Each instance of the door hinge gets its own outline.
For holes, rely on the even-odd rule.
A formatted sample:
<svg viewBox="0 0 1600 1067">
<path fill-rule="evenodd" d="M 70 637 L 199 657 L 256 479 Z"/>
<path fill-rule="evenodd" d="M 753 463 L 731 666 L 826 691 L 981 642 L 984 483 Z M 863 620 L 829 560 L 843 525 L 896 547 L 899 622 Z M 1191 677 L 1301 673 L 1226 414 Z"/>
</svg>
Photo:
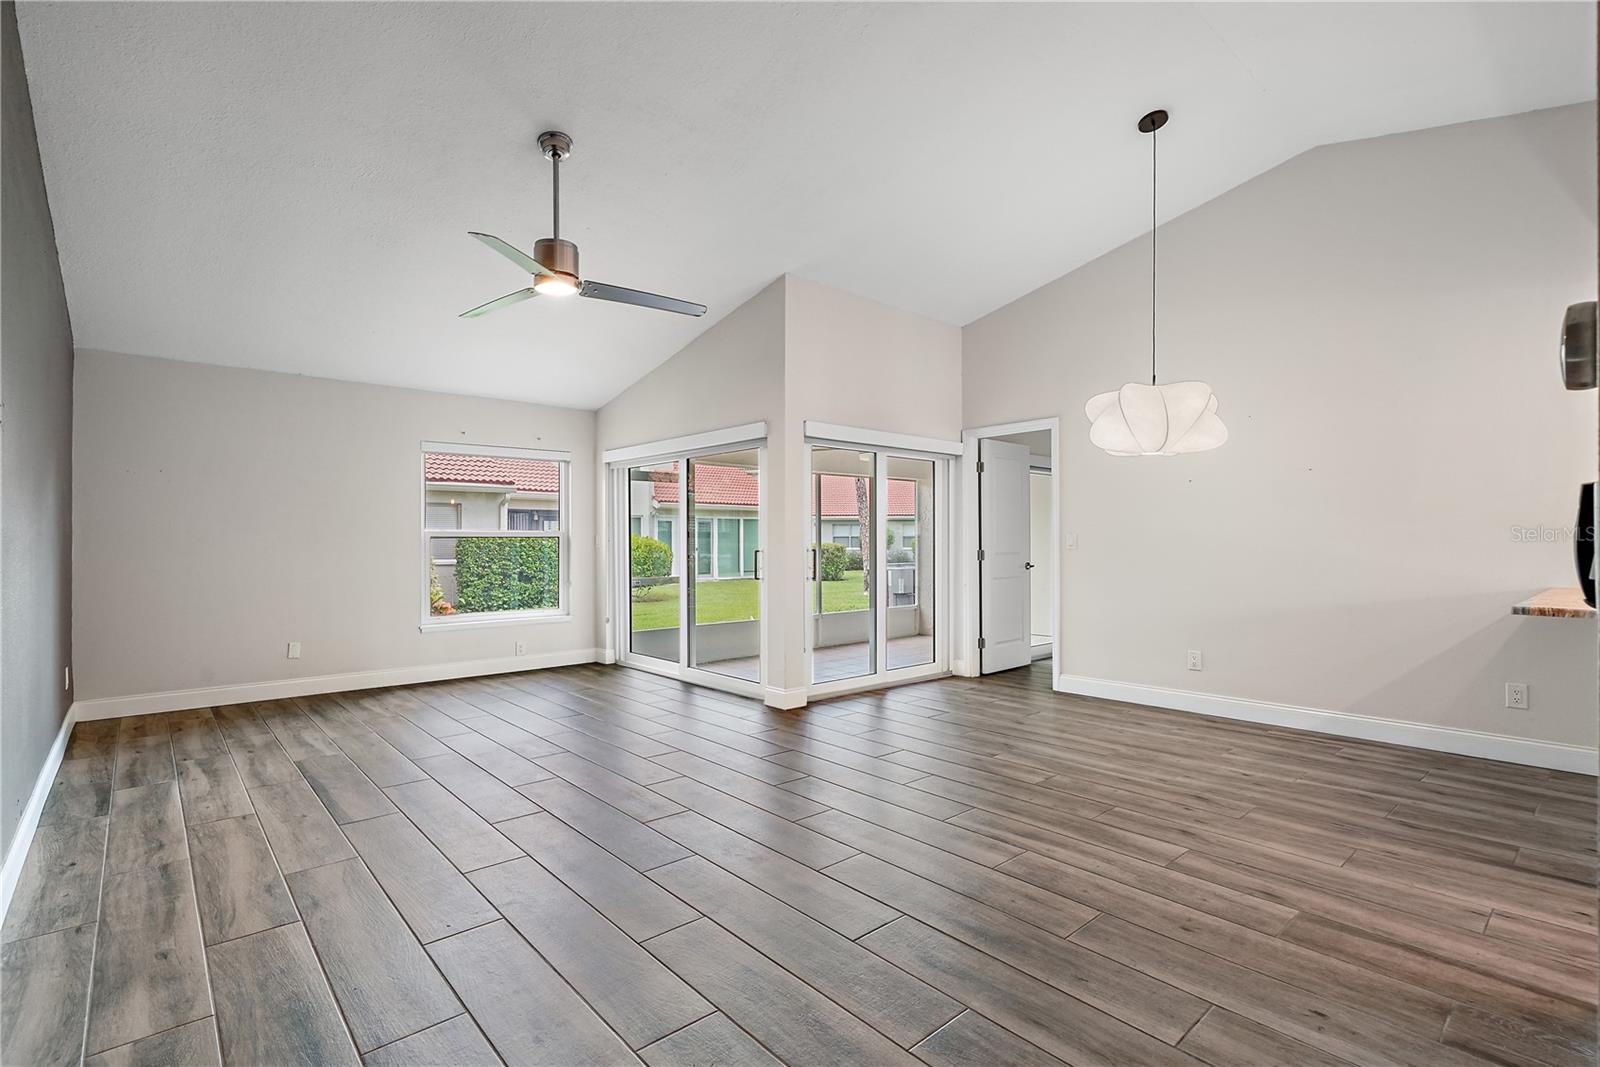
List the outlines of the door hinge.
<svg viewBox="0 0 1600 1067">
<path fill-rule="evenodd" d="M 976 554 L 978 563 L 984 562 L 985 558 L 985 552 L 982 548 L 978 549 Z"/>
<path fill-rule="evenodd" d="M 976 464 L 976 472 L 980 474 L 984 473 L 985 468 L 983 463 L 980 459 Z"/>
<path fill-rule="evenodd" d="M 981 636 L 978 640 L 978 647 L 980 651 L 986 649 L 986 639 Z"/>
</svg>

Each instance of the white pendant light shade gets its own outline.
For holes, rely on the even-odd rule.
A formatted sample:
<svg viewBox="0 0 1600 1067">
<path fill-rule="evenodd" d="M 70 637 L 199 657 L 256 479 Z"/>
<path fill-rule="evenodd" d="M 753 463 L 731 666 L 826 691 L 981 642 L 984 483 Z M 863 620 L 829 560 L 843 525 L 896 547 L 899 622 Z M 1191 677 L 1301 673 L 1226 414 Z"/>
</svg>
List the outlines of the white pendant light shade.
<svg viewBox="0 0 1600 1067">
<path fill-rule="evenodd" d="M 1214 449 L 1227 440 L 1227 429 L 1216 414 L 1218 402 L 1208 383 L 1192 381 L 1157 385 L 1130 383 L 1115 391 L 1098 394 L 1089 400 L 1084 410 L 1091 423 L 1090 442 L 1110 454 L 1118 456 L 1178 455 Z"/>
<path fill-rule="evenodd" d="M 1150 384 L 1129 383 L 1114 391 L 1097 394 L 1084 407 L 1090 423 L 1090 442 L 1112 456 L 1178 455 L 1215 449 L 1227 440 L 1227 430 L 1216 414 L 1218 401 L 1209 384 L 1198 381 L 1157 384 L 1156 286 L 1158 217 L 1156 208 L 1155 135 L 1170 118 L 1165 110 L 1156 110 L 1140 118 L 1137 129 L 1152 138 L 1151 254 L 1151 347 Z"/>
</svg>

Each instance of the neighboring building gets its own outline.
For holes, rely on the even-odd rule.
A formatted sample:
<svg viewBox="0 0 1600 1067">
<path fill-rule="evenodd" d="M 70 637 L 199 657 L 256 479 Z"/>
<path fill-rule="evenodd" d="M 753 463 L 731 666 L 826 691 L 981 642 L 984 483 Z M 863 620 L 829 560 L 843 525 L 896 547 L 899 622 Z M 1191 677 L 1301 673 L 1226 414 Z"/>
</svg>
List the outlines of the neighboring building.
<svg viewBox="0 0 1600 1067">
<path fill-rule="evenodd" d="M 696 463 L 694 505 L 696 513 L 695 550 L 697 576 L 702 579 L 745 578 L 753 576 L 758 538 L 759 480 L 742 468 Z M 646 471 L 655 478 L 633 482 L 630 498 L 630 532 L 672 544 L 680 517 L 680 481 L 676 473 Z M 845 475 L 817 475 L 822 499 L 820 538 L 859 552 L 861 539 L 854 478 Z M 914 559 L 917 541 L 917 484 L 912 480 L 894 479 L 888 480 L 888 524 L 892 539 L 891 549 L 909 551 L 908 564 Z"/>
</svg>

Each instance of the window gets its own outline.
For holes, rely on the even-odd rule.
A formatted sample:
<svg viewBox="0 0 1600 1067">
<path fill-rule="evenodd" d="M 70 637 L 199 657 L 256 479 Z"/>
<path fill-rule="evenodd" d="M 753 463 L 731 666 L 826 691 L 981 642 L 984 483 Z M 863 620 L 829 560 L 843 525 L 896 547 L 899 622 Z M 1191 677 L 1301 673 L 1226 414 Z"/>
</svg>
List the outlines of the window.
<svg viewBox="0 0 1600 1067">
<path fill-rule="evenodd" d="M 667 519 L 657 519 L 656 524 L 656 537 L 655 539 L 670 547 L 673 540 L 673 525 L 671 520 Z"/>
<path fill-rule="evenodd" d="M 520 531 L 548 530 L 557 531 L 560 527 L 560 514 L 558 510 L 546 510 L 507 508 L 506 529 Z"/>
<path fill-rule="evenodd" d="M 642 527 L 643 519 L 639 516 L 634 516 L 630 518 L 630 532 L 632 536 L 642 536 Z"/>
<path fill-rule="evenodd" d="M 569 459 L 566 453 L 424 443 L 422 458 L 424 517 L 422 535 L 423 615 L 426 626 L 493 620 L 505 621 L 565 614 L 568 557 L 566 512 Z"/>
<path fill-rule="evenodd" d="M 718 518 L 716 540 L 716 569 L 718 578 L 730 578 L 739 576 L 740 562 L 740 536 L 741 524 L 737 518 Z"/>
<path fill-rule="evenodd" d="M 759 546 L 759 520 L 754 518 L 742 518 L 743 535 L 742 554 L 741 560 L 742 574 L 749 576 L 754 576 L 756 568 L 756 556 Z"/>
<path fill-rule="evenodd" d="M 460 504 L 452 502 L 427 502 L 426 507 L 426 516 L 425 523 L 427 529 L 446 529 L 451 530 L 460 529 L 461 519 Z"/>
<path fill-rule="evenodd" d="M 853 550 L 859 550 L 861 546 L 860 537 L 860 523 L 831 523 L 830 541 Z"/>
</svg>

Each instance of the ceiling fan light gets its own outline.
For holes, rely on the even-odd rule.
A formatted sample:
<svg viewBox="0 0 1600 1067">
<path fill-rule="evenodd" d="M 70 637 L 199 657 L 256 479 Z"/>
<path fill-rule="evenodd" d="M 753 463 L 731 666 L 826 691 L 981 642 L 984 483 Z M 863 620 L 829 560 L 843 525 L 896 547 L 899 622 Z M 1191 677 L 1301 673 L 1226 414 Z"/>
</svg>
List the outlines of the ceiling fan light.
<svg viewBox="0 0 1600 1067">
<path fill-rule="evenodd" d="M 574 295 L 579 291 L 580 283 L 578 278 L 564 272 L 551 272 L 536 276 L 533 286 L 542 296 L 562 297 Z"/>
</svg>

